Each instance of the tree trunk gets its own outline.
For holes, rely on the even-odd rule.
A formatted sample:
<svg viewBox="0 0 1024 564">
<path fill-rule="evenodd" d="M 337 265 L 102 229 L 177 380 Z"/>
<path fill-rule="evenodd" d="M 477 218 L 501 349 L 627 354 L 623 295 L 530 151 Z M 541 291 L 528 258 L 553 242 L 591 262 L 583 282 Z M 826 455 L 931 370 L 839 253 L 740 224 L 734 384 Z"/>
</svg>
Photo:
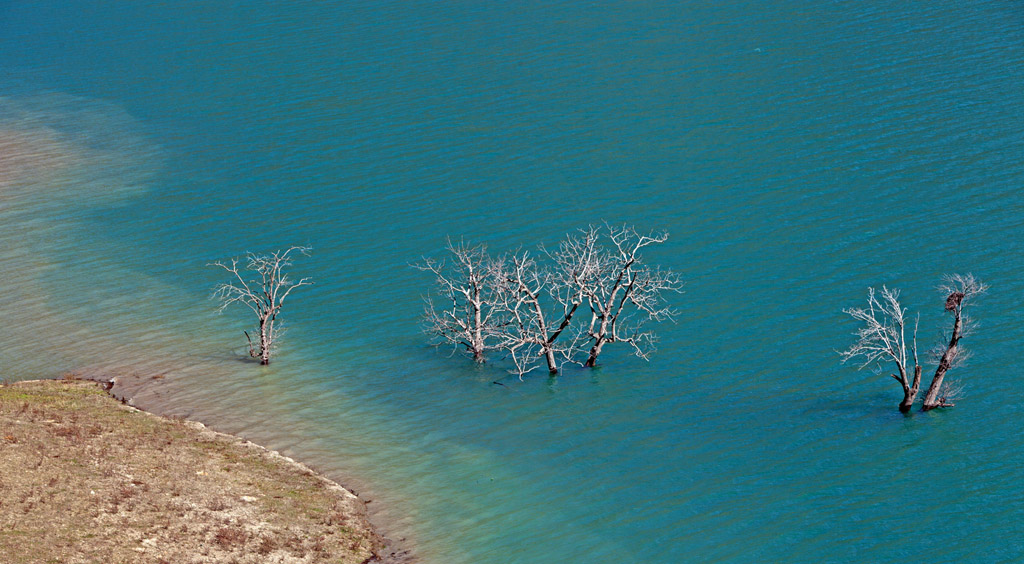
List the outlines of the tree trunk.
<svg viewBox="0 0 1024 564">
<path fill-rule="evenodd" d="M 479 301 L 479 290 L 475 290 L 474 295 L 475 301 L 473 302 L 474 316 L 474 321 L 473 334 L 474 360 L 478 363 L 484 363 L 485 360 L 483 356 L 484 348 L 484 341 L 482 331 L 482 321 L 481 304 Z"/>
<path fill-rule="evenodd" d="M 542 349 L 550 374 L 555 375 L 559 372 L 553 349 L 553 343 L 561 331 L 567 324 L 572 314 L 567 315 L 562 325 L 554 334 L 549 336 L 544 314 L 538 297 L 536 293 L 532 292 L 520 281 L 520 291 L 524 293 L 529 297 L 534 309 L 534 313 L 538 327 L 538 331 L 543 340 L 540 344 L 542 345 Z"/>
<path fill-rule="evenodd" d="M 597 359 L 603 346 L 607 341 L 603 335 L 598 337 L 591 349 L 587 360 L 585 364 L 586 367 L 595 367 Z"/>
<path fill-rule="evenodd" d="M 534 305 L 539 327 L 541 334 L 545 336 L 546 340 L 544 344 L 544 352 L 550 375 L 557 375 L 559 371 L 553 351 L 553 344 L 563 331 L 570 323 L 580 303 L 576 301 L 568 312 L 563 317 L 563 319 L 559 326 L 551 335 L 547 335 L 547 330 L 542 309 L 540 307 L 539 300 L 531 294 Z"/>
<path fill-rule="evenodd" d="M 912 407 L 918 392 L 921 378 L 922 369 L 919 365 L 915 367 L 915 373 L 912 386 L 903 385 L 905 397 L 899 405 L 899 411 L 902 413 L 908 413 Z"/>
<path fill-rule="evenodd" d="M 557 375 L 559 371 L 556 362 L 554 353 L 552 349 L 548 346 L 545 350 L 545 356 L 547 364 L 549 369 L 549 373 L 553 375 Z"/>
<path fill-rule="evenodd" d="M 260 328 L 260 355 L 261 365 L 268 365 L 270 361 L 271 339 L 269 331 L 271 330 L 269 325 L 265 322 L 261 321 Z"/>
<path fill-rule="evenodd" d="M 951 366 L 956 356 L 959 341 L 961 337 L 962 326 L 961 319 L 961 312 L 958 307 L 955 311 L 955 321 L 952 336 L 949 344 L 939 363 L 932 381 L 925 398 L 922 411 L 928 411 L 945 405 L 939 395 L 945 374 Z"/>
</svg>

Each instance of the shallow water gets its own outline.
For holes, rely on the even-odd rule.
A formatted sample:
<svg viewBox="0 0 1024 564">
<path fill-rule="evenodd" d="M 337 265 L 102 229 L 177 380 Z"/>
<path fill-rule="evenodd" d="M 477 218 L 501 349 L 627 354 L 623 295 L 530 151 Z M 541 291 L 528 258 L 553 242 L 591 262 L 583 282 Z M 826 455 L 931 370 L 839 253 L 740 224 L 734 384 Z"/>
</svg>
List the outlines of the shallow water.
<svg viewBox="0 0 1024 564">
<path fill-rule="evenodd" d="M 393 536 L 407 537 L 427 563 L 752 561 L 837 562 L 927 558 L 938 561 L 1015 561 L 1024 555 L 1020 386 L 1013 356 L 1020 349 L 1022 220 L 1024 20 L 1012 2 L 713 3 L 512 3 L 495 6 L 406 2 L 295 6 L 261 2 L 236 9 L 142 1 L 115 8 L 61 2 L 0 6 L 0 335 L 0 367 L 7 378 L 55 376 L 68 369 L 139 376 L 159 384 L 139 391 L 139 403 L 203 420 L 309 462 L 360 491 Z M 659 325 L 660 348 L 649 364 L 612 348 L 600 368 L 518 381 L 497 365 L 481 367 L 427 346 L 417 320 L 430 279 L 407 265 L 441 252 L 447 234 L 486 243 L 496 251 L 554 243 L 568 231 L 603 220 L 669 230 L 672 238 L 647 258 L 684 275 L 678 323 Z M 966 343 L 977 354 L 960 375 L 969 394 L 955 409 L 904 418 L 895 410 L 900 390 L 890 379 L 837 364 L 854 328 L 840 309 L 861 304 L 869 284 L 902 287 L 907 307 L 922 312 L 922 349 L 932 346 L 945 322 L 935 286 L 943 272 L 971 271 L 993 286 L 974 311 L 982 329 Z M 243 360 L 244 311 L 216 315 L 209 291 L 222 278 L 209 262 L 292 244 L 312 244 L 315 253 L 295 266 L 318 284 L 294 296 L 283 316 L 290 329 L 277 362 L 265 370 Z"/>
</svg>

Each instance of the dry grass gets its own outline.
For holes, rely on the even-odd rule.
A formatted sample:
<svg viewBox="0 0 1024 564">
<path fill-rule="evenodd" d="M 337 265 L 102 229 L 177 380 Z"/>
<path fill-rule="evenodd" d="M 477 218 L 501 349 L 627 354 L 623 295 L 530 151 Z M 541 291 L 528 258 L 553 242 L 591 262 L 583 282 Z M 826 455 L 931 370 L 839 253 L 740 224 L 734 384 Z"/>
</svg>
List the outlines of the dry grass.
<svg viewBox="0 0 1024 564">
<path fill-rule="evenodd" d="M 362 503 L 347 491 L 280 456 L 240 440 L 215 433 L 195 423 L 159 418 L 119 404 L 93 383 L 67 380 L 18 383 L 0 387 L 0 561 L 7 563 L 229 563 L 361 563 L 375 559 L 383 544 L 367 523 Z"/>
</svg>

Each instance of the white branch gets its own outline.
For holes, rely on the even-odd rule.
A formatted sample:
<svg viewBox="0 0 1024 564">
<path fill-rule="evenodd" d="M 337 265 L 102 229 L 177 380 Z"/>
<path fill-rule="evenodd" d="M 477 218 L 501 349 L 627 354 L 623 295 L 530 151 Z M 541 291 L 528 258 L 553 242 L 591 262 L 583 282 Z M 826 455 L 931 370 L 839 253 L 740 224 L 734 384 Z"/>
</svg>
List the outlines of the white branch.
<svg viewBox="0 0 1024 564">
<path fill-rule="evenodd" d="M 863 325 L 854 334 L 857 339 L 849 349 L 840 353 L 843 364 L 858 357 L 862 359 L 858 367 L 860 369 L 877 364 L 884 360 L 890 360 L 895 363 L 899 371 L 897 379 L 906 387 L 910 386 L 907 375 L 907 348 L 904 335 L 906 309 L 902 307 L 899 301 L 899 290 L 883 286 L 880 295 L 876 293 L 874 288 L 868 288 L 868 308 L 851 308 L 842 310 Z M 915 367 L 917 363 L 916 335 L 918 326 L 915 321 L 913 348 Z"/>
</svg>

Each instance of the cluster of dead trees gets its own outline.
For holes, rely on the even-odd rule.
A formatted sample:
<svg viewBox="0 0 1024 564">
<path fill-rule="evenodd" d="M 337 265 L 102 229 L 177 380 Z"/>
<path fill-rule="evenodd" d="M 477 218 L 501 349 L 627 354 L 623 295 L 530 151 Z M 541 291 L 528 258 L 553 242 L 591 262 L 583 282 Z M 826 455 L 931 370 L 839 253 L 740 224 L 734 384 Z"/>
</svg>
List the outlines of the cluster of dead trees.
<svg viewBox="0 0 1024 564">
<path fill-rule="evenodd" d="M 863 324 L 855 334 L 857 340 L 849 349 L 840 353 L 844 362 L 858 359 L 861 368 L 870 367 L 881 373 L 882 362 L 891 363 L 898 371 L 891 376 L 902 386 L 904 397 L 898 407 L 903 414 L 911 410 L 920 388 L 922 372 L 917 349 L 917 339 L 919 315 L 915 316 L 911 343 L 907 344 L 906 333 L 909 323 L 899 299 L 901 291 L 883 286 L 880 293 L 869 287 L 867 308 L 845 308 L 844 312 Z M 961 339 L 970 334 L 975 325 L 966 314 L 965 308 L 989 288 L 972 275 L 946 275 L 939 289 L 945 299 L 945 309 L 952 317 L 952 329 L 930 353 L 936 364 L 935 372 L 923 401 L 922 410 L 926 411 L 941 407 L 951 407 L 962 392 L 962 385 L 946 379 L 947 371 L 962 365 L 970 355 L 960 344 Z M 913 363 L 912 378 L 910 359 Z"/>
<path fill-rule="evenodd" d="M 427 299 L 425 310 L 425 331 L 434 337 L 436 344 L 454 346 L 481 363 L 493 356 L 508 360 L 520 376 L 542 366 L 555 375 L 566 361 L 594 367 L 607 344 L 625 343 L 641 358 L 647 359 L 654 349 L 655 337 L 644 325 L 649 321 L 671 320 L 676 313 L 666 302 L 665 294 L 681 292 L 683 284 L 676 273 L 643 264 L 642 251 L 647 247 L 667 241 L 667 233 L 642 234 L 631 226 L 591 226 L 568 235 L 554 250 L 541 247 L 536 255 L 526 250 L 491 257 L 485 246 L 448 242 L 449 257 L 440 260 L 426 259 L 415 267 L 435 275 L 436 295 Z"/>
</svg>

